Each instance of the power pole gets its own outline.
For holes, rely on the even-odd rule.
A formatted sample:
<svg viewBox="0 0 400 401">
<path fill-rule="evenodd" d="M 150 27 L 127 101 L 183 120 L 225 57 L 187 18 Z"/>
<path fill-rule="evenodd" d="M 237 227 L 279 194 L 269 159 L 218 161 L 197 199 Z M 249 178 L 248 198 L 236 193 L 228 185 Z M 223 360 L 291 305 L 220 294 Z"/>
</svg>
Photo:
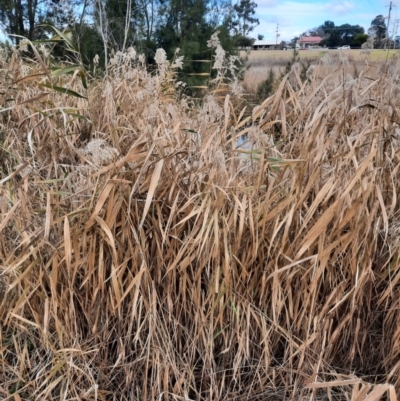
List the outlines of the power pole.
<svg viewBox="0 0 400 401">
<path fill-rule="evenodd" d="M 392 1 L 390 1 L 390 5 L 387 7 L 389 7 L 388 20 L 386 35 L 386 39 L 384 47 L 385 51 L 386 50 L 386 46 L 389 39 L 389 29 L 390 23 L 391 11 L 393 7 L 394 6 Z M 390 49 L 390 46 L 389 47 Z"/>
<path fill-rule="evenodd" d="M 277 46 L 278 37 L 280 36 L 279 31 L 279 24 L 277 24 L 276 33 L 276 48 Z"/>
</svg>

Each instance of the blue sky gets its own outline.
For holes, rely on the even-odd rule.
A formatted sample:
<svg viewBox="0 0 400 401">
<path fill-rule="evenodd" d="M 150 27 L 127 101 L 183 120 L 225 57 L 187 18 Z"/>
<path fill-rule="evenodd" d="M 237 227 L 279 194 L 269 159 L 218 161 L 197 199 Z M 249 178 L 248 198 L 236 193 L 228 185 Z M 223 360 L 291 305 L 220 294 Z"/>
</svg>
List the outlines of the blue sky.
<svg viewBox="0 0 400 401">
<path fill-rule="evenodd" d="M 281 40 L 289 40 L 307 30 L 321 25 L 327 20 L 331 20 L 337 25 L 348 23 L 353 25 L 357 24 L 363 26 L 366 30 L 370 27 L 370 22 L 379 14 L 387 16 L 389 8 L 385 6 L 391 1 L 375 0 L 302 0 L 254 0 L 258 5 L 256 12 L 261 24 L 253 31 L 252 36 L 256 37 L 259 34 L 263 34 L 266 40 L 275 40 L 276 30 L 276 24 L 279 23 L 280 37 Z M 400 19 L 400 0 L 392 2 L 398 7 L 393 7 L 392 11 L 389 34 L 391 34 L 394 26 L 393 22 L 396 18 Z M 398 32 L 400 33 L 400 22 Z"/>
</svg>

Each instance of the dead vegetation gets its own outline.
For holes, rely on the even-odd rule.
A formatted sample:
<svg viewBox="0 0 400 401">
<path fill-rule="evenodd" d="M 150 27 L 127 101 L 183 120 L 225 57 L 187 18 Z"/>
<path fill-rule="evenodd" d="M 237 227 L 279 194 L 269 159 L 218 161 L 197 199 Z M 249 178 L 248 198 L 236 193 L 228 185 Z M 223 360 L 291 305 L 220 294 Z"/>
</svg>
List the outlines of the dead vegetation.
<svg viewBox="0 0 400 401">
<path fill-rule="evenodd" d="M 304 72 L 312 65 L 319 66 L 319 75 L 325 77 L 335 72 L 338 66 L 341 66 L 345 73 L 357 78 L 360 72 L 364 71 L 364 77 L 368 76 L 374 80 L 379 77 L 373 72 L 388 60 L 398 57 L 399 52 L 395 50 L 388 51 L 380 50 L 376 50 L 371 54 L 360 54 L 360 50 L 347 50 L 343 51 L 335 50 L 312 50 L 310 51 L 298 51 L 295 57 L 293 55 L 293 51 L 253 51 L 249 53 L 242 52 L 242 57 L 245 61 L 245 69 L 243 81 L 243 85 L 249 94 L 256 94 L 264 83 L 268 80 L 272 74 L 277 82 L 285 75 L 286 71 L 293 63 L 294 58 Z"/>
<path fill-rule="evenodd" d="M 294 67 L 275 92 L 249 115 L 232 92 L 219 100 L 216 91 L 198 104 L 179 94 L 173 68 L 160 56 L 158 73 L 149 74 L 133 51 L 115 56 L 107 78 L 87 80 L 80 65 L 50 69 L 50 56 L 37 52 L 35 61 L 26 61 L 16 52 L 1 64 L 1 99 L 0 130 L 1 146 L 0 209 L 0 399 L 21 400 L 324 400 L 395 400 L 400 388 L 400 323 L 399 302 L 400 290 L 398 182 L 400 134 L 398 60 L 382 65 L 375 80 L 345 76 L 341 67 L 323 79 L 315 66 L 303 83 Z M 238 149 L 237 141 L 247 141 Z"/>
</svg>

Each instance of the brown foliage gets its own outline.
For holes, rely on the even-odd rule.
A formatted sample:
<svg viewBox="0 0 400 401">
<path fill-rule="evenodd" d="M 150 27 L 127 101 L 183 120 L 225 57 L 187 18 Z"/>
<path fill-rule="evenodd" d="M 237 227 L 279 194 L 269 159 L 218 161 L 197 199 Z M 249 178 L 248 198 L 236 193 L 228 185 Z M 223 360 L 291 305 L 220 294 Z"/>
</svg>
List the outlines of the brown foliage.
<svg viewBox="0 0 400 401">
<path fill-rule="evenodd" d="M 107 78 L 90 83 L 86 100 L 45 89 L 37 84 L 50 81 L 43 64 L 22 61 L 16 53 L 10 63 L 2 64 L 2 79 L 8 83 L 1 100 L 0 129 L 2 136 L 0 199 L 0 397 L 19 399 L 134 400 L 190 400 L 343 399 L 373 401 L 386 395 L 393 401 L 400 390 L 399 237 L 398 193 L 399 149 L 397 60 L 384 65 L 377 80 L 345 78 L 339 69 L 323 80 L 318 77 L 318 66 L 303 84 L 295 71 L 282 81 L 276 93 L 253 110 L 252 117 L 234 107 L 229 94 L 222 105 L 209 95 L 199 106 L 188 99 L 178 98 L 160 75 L 150 75 L 138 64 L 115 65 Z M 57 78 L 57 85 L 85 94 L 77 74 Z M 238 151 L 236 140 L 247 133 L 249 143 Z"/>
</svg>

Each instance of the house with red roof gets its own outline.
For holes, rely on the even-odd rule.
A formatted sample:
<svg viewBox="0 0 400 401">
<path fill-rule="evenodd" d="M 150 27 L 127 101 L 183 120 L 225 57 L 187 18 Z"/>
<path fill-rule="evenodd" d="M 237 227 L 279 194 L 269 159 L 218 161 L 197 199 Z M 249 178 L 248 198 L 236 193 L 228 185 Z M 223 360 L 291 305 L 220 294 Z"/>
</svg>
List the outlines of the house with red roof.
<svg viewBox="0 0 400 401">
<path fill-rule="evenodd" d="M 300 48 L 311 48 L 315 46 L 318 46 L 321 41 L 323 40 L 321 37 L 317 36 L 302 36 L 297 42 L 298 45 L 299 43 Z"/>
</svg>

